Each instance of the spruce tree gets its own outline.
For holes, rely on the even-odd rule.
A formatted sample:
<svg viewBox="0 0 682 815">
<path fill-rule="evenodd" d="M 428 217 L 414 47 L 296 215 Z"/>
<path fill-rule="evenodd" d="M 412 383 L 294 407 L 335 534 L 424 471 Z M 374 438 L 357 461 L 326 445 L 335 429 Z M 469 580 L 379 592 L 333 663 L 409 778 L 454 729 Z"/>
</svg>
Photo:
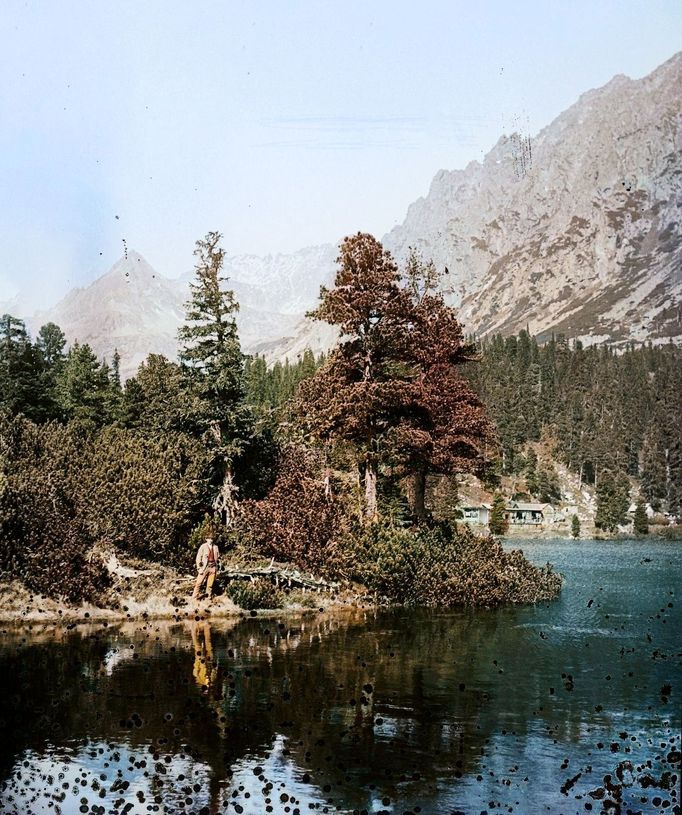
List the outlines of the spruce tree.
<svg viewBox="0 0 682 815">
<path fill-rule="evenodd" d="M 538 459 L 537 455 L 533 449 L 530 449 L 527 457 L 525 472 L 525 477 L 527 490 L 530 495 L 533 496 L 537 495 L 539 490 L 538 471 Z"/>
<path fill-rule="evenodd" d="M 36 338 L 36 345 L 40 351 L 47 368 L 55 374 L 59 372 L 64 362 L 66 356 L 64 350 L 66 346 L 66 338 L 59 326 L 52 322 L 48 322 L 41 327 Z"/>
<path fill-rule="evenodd" d="M 640 497 L 636 504 L 633 521 L 633 531 L 638 535 L 647 535 L 649 531 L 648 519 L 644 502 Z"/>
<path fill-rule="evenodd" d="M 191 298 L 187 304 L 186 319 L 179 332 L 181 344 L 180 358 L 192 391 L 198 397 L 200 409 L 196 417 L 205 439 L 214 447 L 220 484 L 214 507 L 228 525 L 232 521 L 236 488 L 234 482 L 233 461 L 242 450 L 251 430 L 251 414 L 245 403 L 244 360 L 241 350 L 235 317 L 239 307 L 233 292 L 225 287 L 227 278 L 222 275 L 225 253 L 219 244 L 223 235 L 213 230 L 195 243 L 195 279 L 190 285 Z"/>
<path fill-rule="evenodd" d="M 572 536 L 576 539 L 580 537 L 581 527 L 580 520 L 577 514 L 573 514 L 571 522 L 571 530 Z"/>
<path fill-rule="evenodd" d="M 177 363 L 171 362 L 162 355 L 150 354 L 139 367 L 136 375 L 127 381 L 123 392 L 121 408 L 121 422 L 124 426 L 136 429 L 151 437 L 161 437 L 169 433 L 183 433 L 197 436 L 194 416 L 201 411 L 198 399 L 191 394 L 181 368 Z"/>
<path fill-rule="evenodd" d="M 550 465 L 541 467 L 538 474 L 538 489 L 537 491 L 541 501 L 547 503 L 553 503 L 561 500 L 561 491 L 558 476 L 554 467 Z"/>
<path fill-rule="evenodd" d="M 492 534 L 497 535 L 504 535 L 508 530 L 509 523 L 506 514 L 506 503 L 504 497 L 499 493 L 495 493 L 492 504 L 489 520 L 489 527 Z"/>
<path fill-rule="evenodd" d="M 55 417 L 55 406 L 53 396 L 53 383 L 50 377 L 44 357 L 38 344 L 32 344 L 24 322 L 6 313 L 0 319 L 0 407 L 12 415 L 22 414 L 35 421 L 42 422 Z"/>
<path fill-rule="evenodd" d="M 100 363 L 88 344 L 74 343 L 56 377 L 55 388 L 57 402 L 65 418 L 69 420 L 76 420 L 98 428 L 111 420 L 111 385 L 108 366 L 104 363 Z"/>
<path fill-rule="evenodd" d="M 597 509 L 595 519 L 595 527 L 612 532 L 619 526 L 627 523 L 627 512 L 629 504 L 629 482 L 627 476 L 623 473 L 614 473 L 609 470 L 604 470 L 599 479 L 596 490 L 597 502 Z"/>
<path fill-rule="evenodd" d="M 115 348 L 112 360 L 111 375 L 111 380 L 115 389 L 120 392 L 122 389 L 122 385 L 120 371 L 120 362 L 121 358 L 117 348 Z"/>
</svg>

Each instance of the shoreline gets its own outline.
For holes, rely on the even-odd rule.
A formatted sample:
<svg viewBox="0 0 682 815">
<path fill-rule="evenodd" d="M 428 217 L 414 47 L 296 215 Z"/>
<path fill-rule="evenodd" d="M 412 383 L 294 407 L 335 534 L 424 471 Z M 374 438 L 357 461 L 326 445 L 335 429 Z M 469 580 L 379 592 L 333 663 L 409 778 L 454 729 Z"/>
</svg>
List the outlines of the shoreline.
<svg viewBox="0 0 682 815">
<path fill-rule="evenodd" d="M 130 585 L 120 592 L 112 604 L 108 605 L 105 599 L 101 607 L 90 602 L 74 605 L 49 597 L 30 592 L 19 580 L 0 580 L 0 625 L 10 627 L 37 624 L 74 626 L 91 623 L 97 624 L 144 623 L 153 621 L 188 622 L 203 620 L 236 620 L 252 617 L 268 618 L 296 615 L 365 610 L 383 608 L 385 604 L 374 602 L 370 595 L 363 595 L 349 587 L 333 594 L 325 591 L 306 594 L 303 602 L 296 600 L 277 608 L 244 609 L 240 607 L 225 593 L 216 595 L 210 603 L 205 600 L 194 603 L 181 587 L 187 584 L 188 579 L 175 574 L 173 579 L 166 583 L 168 575 L 161 571 L 154 575 L 151 582 L 158 582 L 158 587 L 148 585 L 136 598 Z M 676 543 L 680 538 L 653 533 L 638 538 L 622 533 L 576 538 L 543 530 L 543 534 L 527 535 L 514 530 L 516 534 L 497 537 L 506 550 L 523 549 L 524 545 L 554 541 L 579 545 L 586 541 L 617 542 L 621 540 L 635 540 L 644 544 L 648 541 Z"/>
<path fill-rule="evenodd" d="M 225 620 L 253 617 L 262 617 L 266 618 L 291 614 L 318 614 L 329 611 L 352 610 L 374 607 L 374 604 L 360 605 L 355 597 L 346 600 L 323 595 L 316 596 L 315 606 L 294 603 L 278 608 L 241 609 L 225 594 L 218 595 L 210 603 L 203 600 L 193 604 L 188 596 L 184 605 L 172 605 L 161 593 L 153 594 L 143 601 L 122 597 L 119 609 L 87 603 L 75 606 L 41 595 L 33 595 L 18 581 L 0 582 L 0 626 L 42 623 L 50 624 L 61 623 L 71 624 L 170 621 L 180 622 L 212 619 Z"/>
</svg>

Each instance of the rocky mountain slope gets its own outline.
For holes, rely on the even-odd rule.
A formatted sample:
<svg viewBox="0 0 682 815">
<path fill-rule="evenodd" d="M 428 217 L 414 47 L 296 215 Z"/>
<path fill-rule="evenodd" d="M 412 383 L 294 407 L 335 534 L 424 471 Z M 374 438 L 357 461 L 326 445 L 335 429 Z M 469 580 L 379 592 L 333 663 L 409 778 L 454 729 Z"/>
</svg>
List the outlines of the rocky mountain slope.
<svg viewBox="0 0 682 815">
<path fill-rule="evenodd" d="M 589 91 L 534 138 L 504 135 L 481 163 L 472 161 L 464 170 L 438 172 L 427 195 L 410 205 L 404 222 L 383 238 L 385 245 L 401 260 L 413 246 L 445 270 L 444 287 L 448 301 L 457 306 L 466 329 L 479 335 L 499 331 L 509 334 L 527 326 L 542 338 L 553 331 L 590 342 L 682 338 L 682 54 L 677 55 L 640 81 L 618 75 L 601 89 Z M 149 351 L 175 356 L 177 328 L 183 316 L 189 277 L 172 282 L 157 274 L 138 253 L 131 252 L 88 288 L 74 290 L 53 309 L 28 321 L 34 329 L 50 318 L 64 328 L 68 338 L 90 343 L 100 355 L 110 356 L 118 347 L 124 375 L 130 375 Z M 242 307 L 238 319 L 244 350 L 263 353 L 270 359 L 294 358 L 308 346 L 317 351 L 329 348 L 337 336 L 330 327 L 305 320 L 304 315 L 316 302 L 320 284 L 332 280 L 337 247 L 327 244 L 286 255 L 230 257 L 225 269 Z"/>
<path fill-rule="evenodd" d="M 601 89 L 588 92 L 533 139 L 503 136 L 481 164 L 473 162 L 462 171 L 438 172 L 427 195 L 410 206 L 404 223 L 388 233 L 384 243 L 400 258 L 413 245 L 449 272 L 447 286 L 449 301 L 458 306 L 467 331 L 513 333 L 526 326 L 538 336 L 553 331 L 593 340 L 659 339 L 682 336 L 682 54 L 678 54 L 644 79 L 635 81 L 619 75 Z"/>
<path fill-rule="evenodd" d="M 128 379 L 150 352 L 160 353 L 172 359 L 176 358 L 178 348 L 177 331 L 184 318 L 191 274 L 174 281 L 159 274 L 137 251 L 129 251 L 110 270 L 87 287 L 74 289 L 52 309 L 35 314 L 27 322 L 33 334 L 46 322 L 53 321 L 63 328 L 69 342 L 88 342 L 99 356 L 111 360 L 115 349 L 121 354 L 121 375 Z M 283 337 L 293 337 L 303 316 L 316 300 L 321 280 L 331 280 L 337 250 L 333 245 L 301 250 L 291 255 L 229 257 L 224 266 L 241 307 L 237 317 L 242 344 L 246 352 L 253 353 L 282 342 Z"/>
</svg>

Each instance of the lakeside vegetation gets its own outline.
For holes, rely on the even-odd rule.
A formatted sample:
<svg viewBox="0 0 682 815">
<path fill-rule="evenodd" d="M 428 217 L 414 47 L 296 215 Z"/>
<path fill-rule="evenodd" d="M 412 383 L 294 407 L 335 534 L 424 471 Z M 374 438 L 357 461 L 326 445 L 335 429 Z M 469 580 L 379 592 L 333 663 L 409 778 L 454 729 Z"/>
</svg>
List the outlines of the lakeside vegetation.
<svg viewBox="0 0 682 815">
<path fill-rule="evenodd" d="M 614 504 L 622 474 L 641 476 L 643 495 L 659 508 L 680 512 L 679 353 L 674 347 L 630 349 L 620 356 L 606 349 L 571 348 L 559 338 L 541 346 L 526 333 L 477 345 L 466 339 L 454 312 L 440 296 L 436 268 L 413 253 L 402 269 L 372 236 L 360 233 L 343 241 L 334 288 L 322 290 L 314 317 L 338 326 L 342 339 L 330 354 L 316 359 L 309 351 L 295 364 L 273 365 L 242 355 L 235 320 L 238 306 L 222 275 L 224 255 L 217 232 L 197 242 L 195 277 L 180 340 L 179 363 L 151 353 L 131 380 L 121 383 L 118 355 L 102 363 L 86 344 L 68 347 L 59 326 L 44 325 L 33 342 L 21 321 L 5 314 L 0 321 L 0 575 L 20 580 L 32 591 L 74 602 L 103 598 L 112 577 L 93 551 L 107 545 L 123 554 L 189 571 L 201 536 L 213 533 L 224 551 L 285 562 L 332 580 L 358 585 L 379 600 L 427 605 L 495 604 L 549 599 L 560 590 L 561 578 L 456 522 L 457 476 L 471 472 L 492 485 L 504 474 L 525 472 L 529 495 L 550 495 L 557 487 L 550 468 L 534 459 L 526 446 L 548 428 L 556 430 L 558 456 L 601 491 L 603 512 Z"/>
</svg>

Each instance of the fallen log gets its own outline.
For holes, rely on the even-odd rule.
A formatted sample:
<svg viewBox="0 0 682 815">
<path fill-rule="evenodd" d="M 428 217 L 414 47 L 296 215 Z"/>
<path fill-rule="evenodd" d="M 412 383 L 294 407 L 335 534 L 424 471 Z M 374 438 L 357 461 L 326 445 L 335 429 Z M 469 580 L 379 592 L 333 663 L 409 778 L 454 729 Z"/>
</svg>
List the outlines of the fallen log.
<svg viewBox="0 0 682 815">
<path fill-rule="evenodd" d="M 256 579 L 265 579 L 270 580 L 278 587 L 285 586 L 292 588 L 301 588 L 305 590 L 322 591 L 338 591 L 340 583 L 327 581 L 323 579 L 305 575 L 298 570 L 275 567 L 271 564 L 270 566 L 242 570 L 226 568 L 218 571 L 217 578 L 219 582 L 229 582 L 233 580 L 248 580 L 252 582 Z M 187 576 L 180 583 L 194 583 L 195 576 Z"/>
</svg>

